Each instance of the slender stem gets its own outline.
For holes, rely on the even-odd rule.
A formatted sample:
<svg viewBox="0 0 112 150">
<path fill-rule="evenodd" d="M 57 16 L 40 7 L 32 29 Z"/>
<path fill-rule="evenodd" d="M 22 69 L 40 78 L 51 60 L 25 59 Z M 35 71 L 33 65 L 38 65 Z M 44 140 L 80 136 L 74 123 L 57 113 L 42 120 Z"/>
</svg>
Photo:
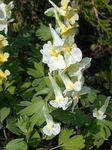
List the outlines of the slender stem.
<svg viewBox="0 0 112 150">
<path fill-rule="evenodd" d="M 4 127 L 3 132 L 4 136 L 7 141 L 7 135 Z"/>
<path fill-rule="evenodd" d="M 51 97 L 53 94 L 51 90 L 48 95 L 45 97 L 45 101 L 47 102 Z"/>
<path fill-rule="evenodd" d="M 59 145 L 57 146 L 50 149 L 51 150 L 53 150 L 63 146 L 64 145 Z"/>
</svg>

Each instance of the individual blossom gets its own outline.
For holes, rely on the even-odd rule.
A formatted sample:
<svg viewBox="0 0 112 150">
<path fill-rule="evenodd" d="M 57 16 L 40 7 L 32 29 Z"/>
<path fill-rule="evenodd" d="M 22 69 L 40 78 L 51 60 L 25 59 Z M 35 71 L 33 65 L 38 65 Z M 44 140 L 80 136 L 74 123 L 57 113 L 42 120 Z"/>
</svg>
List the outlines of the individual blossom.
<svg viewBox="0 0 112 150">
<path fill-rule="evenodd" d="M 59 25 L 59 31 L 63 38 L 65 38 L 71 35 L 74 35 L 74 26 L 67 23 L 68 24 L 63 24 L 65 23 L 61 21 L 58 14 L 57 15 L 57 11 L 54 10 L 55 17 L 58 25 Z"/>
<path fill-rule="evenodd" d="M 8 45 L 8 43 L 7 38 L 0 34 L 0 49 Z"/>
<path fill-rule="evenodd" d="M 74 83 L 64 72 L 60 71 L 59 74 L 64 84 L 66 89 L 65 89 L 64 93 L 66 93 L 70 91 L 80 91 L 82 87 L 83 82 L 82 77 L 80 80 L 76 80 Z"/>
<path fill-rule="evenodd" d="M 0 20 L 9 20 L 11 17 L 11 11 L 14 7 L 13 1 L 9 2 L 11 3 L 6 4 L 2 1 L 4 0 L 0 0 Z"/>
<path fill-rule="evenodd" d="M 67 42 L 66 41 L 63 47 L 64 58 L 67 66 L 68 67 L 71 65 L 81 61 L 82 59 L 82 53 L 80 49 L 75 45 L 77 44 L 70 44 Z"/>
<path fill-rule="evenodd" d="M 84 58 L 80 61 L 82 62 L 78 62 L 72 65 L 69 65 L 71 66 L 67 68 L 67 71 L 70 77 L 74 77 L 75 76 L 80 77 L 81 74 L 82 76 L 83 71 L 88 68 L 89 68 L 89 67 L 91 63 L 91 58 L 85 57 L 87 58 Z"/>
<path fill-rule="evenodd" d="M 5 71 L 4 73 L 1 69 L 0 72 L 0 84 L 2 84 L 2 82 L 5 78 L 6 81 L 7 77 L 7 76 L 11 75 L 10 74 L 9 70 L 5 70 Z"/>
<path fill-rule="evenodd" d="M 111 97 L 107 97 L 107 99 L 105 101 L 104 105 L 98 110 L 95 108 L 93 111 L 93 117 L 97 118 L 99 120 L 103 120 L 105 117 L 106 119 L 106 117 L 105 113 L 109 103 L 109 101 Z"/>
<path fill-rule="evenodd" d="M 71 95 L 71 98 L 75 105 L 78 103 L 79 99 L 81 99 L 81 96 L 86 94 L 90 92 L 90 88 L 86 86 L 83 86 L 80 91 L 73 91 Z"/>
<path fill-rule="evenodd" d="M 64 97 L 60 88 L 56 82 L 56 81 L 49 73 L 49 78 L 52 84 L 52 85 L 54 92 L 55 96 L 55 100 L 51 100 L 50 103 L 53 107 L 58 108 L 63 108 L 61 109 L 66 110 L 71 103 L 71 101 L 69 101 L 68 97 Z"/>
<path fill-rule="evenodd" d="M 6 53 L 0 52 L 0 62 L 7 62 L 8 58 L 9 58 L 9 53 L 5 52 Z"/>
<path fill-rule="evenodd" d="M 54 71 L 58 69 L 65 69 L 66 67 L 66 65 L 63 57 L 61 53 L 61 48 L 60 48 L 63 44 L 64 42 L 59 36 L 54 29 L 50 26 L 51 33 L 53 38 L 53 43 L 50 41 L 49 40 L 47 44 L 44 44 L 43 49 L 40 50 L 40 52 L 41 52 L 43 56 L 43 61 L 42 59 L 43 63 L 44 63 L 48 65 L 50 72 Z"/>
<path fill-rule="evenodd" d="M 53 1 L 49 0 L 49 1 L 51 4 L 60 15 L 64 17 L 66 25 L 68 22 L 68 24 L 72 24 L 73 25 L 78 19 L 79 21 L 79 16 L 73 8 L 69 6 L 68 5 L 70 1 L 71 0 L 61 0 L 61 7 L 58 7 Z M 52 10 L 51 8 L 47 10 L 46 13 Z"/>
<path fill-rule="evenodd" d="M 8 4 L 6 4 L 2 1 L 4 0 L 0 0 L 0 31 L 4 31 L 7 36 L 8 28 L 9 23 L 13 21 L 15 19 L 11 19 L 11 13 L 12 15 L 11 11 L 14 7 L 13 1 L 12 1 Z"/>
<path fill-rule="evenodd" d="M 45 119 L 47 123 L 43 128 L 43 133 L 49 136 L 54 135 L 58 135 L 59 134 L 61 129 L 60 124 L 61 123 L 56 123 L 54 122 L 52 117 L 48 112 L 45 107 L 44 105 L 43 110 L 43 111 L 45 118 Z"/>
</svg>

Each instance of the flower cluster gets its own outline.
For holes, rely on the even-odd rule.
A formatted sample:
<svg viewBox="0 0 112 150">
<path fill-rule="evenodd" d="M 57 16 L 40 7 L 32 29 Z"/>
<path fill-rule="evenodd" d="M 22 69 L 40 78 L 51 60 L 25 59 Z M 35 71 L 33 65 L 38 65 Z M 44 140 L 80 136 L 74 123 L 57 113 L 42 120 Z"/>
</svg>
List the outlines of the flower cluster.
<svg viewBox="0 0 112 150">
<path fill-rule="evenodd" d="M 4 31 L 6 35 L 8 31 L 8 26 L 9 22 L 10 22 L 14 19 L 11 19 L 11 10 L 14 6 L 13 2 L 8 3 L 10 4 L 6 4 L 1 0 L 0 1 L 0 31 Z M 10 72 L 8 70 L 2 71 L 2 67 L 3 63 L 8 61 L 9 55 L 9 53 L 5 52 L 4 51 L 4 47 L 8 46 L 8 42 L 6 37 L 0 34 L 0 84 L 2 84 L 2 81 L 6 80 L 8 78 L 6 77 L 10 75 Z"/>
<path fill-rule="evenodd" d="M 91 58 L 85 57 L 87 58 L 83 58 L 82 52 L 75 42 L 74 38 L 75 34 L 75 30 L 78 26 L 77 20 L 78 22 L 79 17 L 76 10 L 70 6 L 70 0 L 61 0 L 61 7 L 58 7 L 53 1 L 49 0 L 49 1 L 53 7 L 49 8 L 45 13 L 46 15 L 55 17 L 56 23 L 55 29 L 50 25 L 52 24 L 49 25 L 51 34 L 52 36 L 52 41 L 48 41 L 47 43 L 43 45 L 43 49 L 40 50 L 43 57 L 42 58 L 43 63 L 47 64 L 49 68 L 49 78 L 51 82 L 53 89 L 55 97 L 55 99 L 50 101 L 50 105 L 56 108 L 61 108 L 65 111 L 69 106 L 73 104 L 73 108 L 76 106 L 79 101 L 82 95 L 86 94 L 90 91 L 89 87 L 84 86 L 84 78 L 83 74 L 84 70 L 88 68 L 89 67 L 91 62 Z M 47 125 L 43 128 L 43 132 L 47 135 L 51 135 L 52 134 L 55 135 L 59 133 L 60 128 L 58 127 L 57 126 L 58 131 L 54 134 L 53 129 L 55 125 L 52 118 L 49 124 L 49 117 L 45 120 L 47 121 Z M 57 82 L 55 77 L 55 73 L 58 74 L 59 78 L 62 80 L 63 84 L 63 88 L 61 88 L 59 84 Z M 95 113 L 94 111 L 94 116 L 96 117 Z"/>
</svg>

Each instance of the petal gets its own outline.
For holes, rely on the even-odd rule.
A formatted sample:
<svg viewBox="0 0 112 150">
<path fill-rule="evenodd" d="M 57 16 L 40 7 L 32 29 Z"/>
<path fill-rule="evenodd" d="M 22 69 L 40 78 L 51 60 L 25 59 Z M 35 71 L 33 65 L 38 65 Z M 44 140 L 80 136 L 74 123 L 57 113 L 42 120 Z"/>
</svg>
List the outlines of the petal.
<svg viewBox="0 0 112 150">
<path fill-rule="evenodd" d="M 5 75 L 8 76 L 10 75 L 10 71 L 9 70 L 5 70 Z"/>
<path fill-rule="evenodd" d="M 104 104 L 99 110 L 100 112 L 105 113 L 105 112 L 107 108 L 111 97 L 110 96 L 108 97 L 107 98 Z"/>
<path fill-rule="evenodd" d="M 65 69 L 66 67 L 66 65 L 64 59 L 62 55 L 59 55 L 58 58 L 58 65 L 59 67 L 57 68 L 61 69 Z"/>
<path fill-rule="evenodd" d="M 74 88 L 75 91 L 80 91 L 82 86 L 82 82 L 81 81 L 77 81 L 76 83 L 75 81 Z"/>
<path fill-rule="evenodd" d="M 50 0 L 49 1 L 56 10 L 63 16 L 65 16 L 66 13 L 67 12 L 57 6 L 55 3 Z"/>
<path fill-rule="evenodd" d="M 54 14 L 55 8 L 51 8 L 47 9 L 44 13 L 45 15 L 50 17 L 54 17 Z"/>
<path fill-rule="evenodd" d="M 81 64 L 83 65 L 83 69 L 86 69 L 90 67 L 91 63 L 91 58 L 87 57 L 86 57 L 82 59 Z"/>
<path fill-rule="evenodd" d="M 68 3 L 71 1 L 69 0 L 61 0 L 61 4 L 64 10 L 65 9 L 66 9 L 68 5 Z"/>
<path fill-rule="evenodd" d="M 43 130 L 42 128 L 44 134 L 48 135 L 49 136 L 53 135 L 52 134 L 52 130 L 49 129 L 47 125 L 44 127 L 43 126 Z"/>
<path fill-rule="evenodd" d="M 59 107 L 57 101 L 53 100 L 52 100 L 48 103 L 51 103 L 49 104 L 55 108 L 58 108 Z"/>
<path fill-rule="evenodd" d="M 61 128 L 59 123 L 56 123 L 54 126 L 53 131 L 52 129 L 53 135 L 58 135 L 60 132 Z"/>
<path fill-rule="evenodd" d="M 72 49 L 72 53 L 74 60 L 74 61 L 79 62 L 82 60 L 82 53 L 80 49 L 78 48 L 74 48 Z"/>
<path fill-rule="evenodd" d="M 52 28 L 51 23 L 50 25 L 50 29 L 53 39 L 53 43 L 54 41 L 53 45 L 56 46 L 61 46 L 65 43 L 64 42 L 59 36 L 56 31 Z"/>
<path fill-rule="evenodd" d="M 80 92 L 80 95 L 83 95 L 89 93 L 91 89 L 89 87 L 85 86 L 84 85 Z"/>
<path fill-rule="evenodd" d="M 10 9 L 13 9 L 14 7 L 14 2 L 12 0 L 8 5 Z"/>
</svg>

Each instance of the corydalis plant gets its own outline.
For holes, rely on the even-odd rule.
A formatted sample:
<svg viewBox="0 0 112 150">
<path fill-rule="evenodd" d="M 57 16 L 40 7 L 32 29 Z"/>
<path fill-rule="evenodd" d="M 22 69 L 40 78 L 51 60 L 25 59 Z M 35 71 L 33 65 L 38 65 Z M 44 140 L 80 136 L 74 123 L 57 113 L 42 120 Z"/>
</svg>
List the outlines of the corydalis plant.
<svg viewBox="0 0 112 150">
<path fill-rule="evenodd" d="M 8 25 L 10 21 L 11 23 L 11 9 L 13 9 L 14 5 L 12 1 L 8 4 L 6 4 L 2 1 L 4 0 L 0 0 L 0 31 L 4 31 L 7 36 L 8 29 Z M 10 74 L 9 70 L 2 71 L 2 67 L 3 63 L 8 61 L 9 55 L 9 53 L 5 52 L 4 51 L 4 47 L 7 46 L 8 46 L 8 42 L 6 37 L 0 34 L 0 83 L 1 85 L 3 81 L 7 79 L 7 78 Z"/>
<path fill-rule="evenodd" d="M 84 78 L 83 74 L 84 70 L 88 68 L 89 67 L 91 62 L 91 58 L 85 57 L 87 58 L 83 58 L 82 51 L 78 48 L 74 38 L 75 34 L 75 29 L 77 29 L 78 25 L 77 20 L 79 19 L 79 15 L 77 14 L 77 10 L 73 9 L 70 4 L 70 0 L 61 0 L 61 7 L 58 7 L 53 1 L 49 0 L 49 1 L 53 7 L 48 9 L 45 13 L 46 15 L 50 16 L 55 17 L 56 23 L 55 30 L 50 24 L 50 29 L 52 37 L 52 41 L 49 41 L 43 45 L 43 49 L 40 50 L 43 57 L 42 58 L 42 62 L 46 64 L 49 68 L 49 78 L 51 82 L 54 93 L 54 100 L 49 101 L 49 104 L 55 108 L 61 108 L 65 111 L 70 105 L 74 105 L 72 107 L 72 113 L 74 110 L 74 108 L 77 104 L 81 98 L 81 96 L 86 94 L 90 92 L 90 88 L 86 86 L 84 86 Z M 63 83 L 63 87 L 60 86 L 56 80 L 55 75 L 56 74 L 61 79 Z M 98 118 L 94 112 L 94 117 Z M 46 134 L 45 130 L 42 131 Z"/>
</svg>

